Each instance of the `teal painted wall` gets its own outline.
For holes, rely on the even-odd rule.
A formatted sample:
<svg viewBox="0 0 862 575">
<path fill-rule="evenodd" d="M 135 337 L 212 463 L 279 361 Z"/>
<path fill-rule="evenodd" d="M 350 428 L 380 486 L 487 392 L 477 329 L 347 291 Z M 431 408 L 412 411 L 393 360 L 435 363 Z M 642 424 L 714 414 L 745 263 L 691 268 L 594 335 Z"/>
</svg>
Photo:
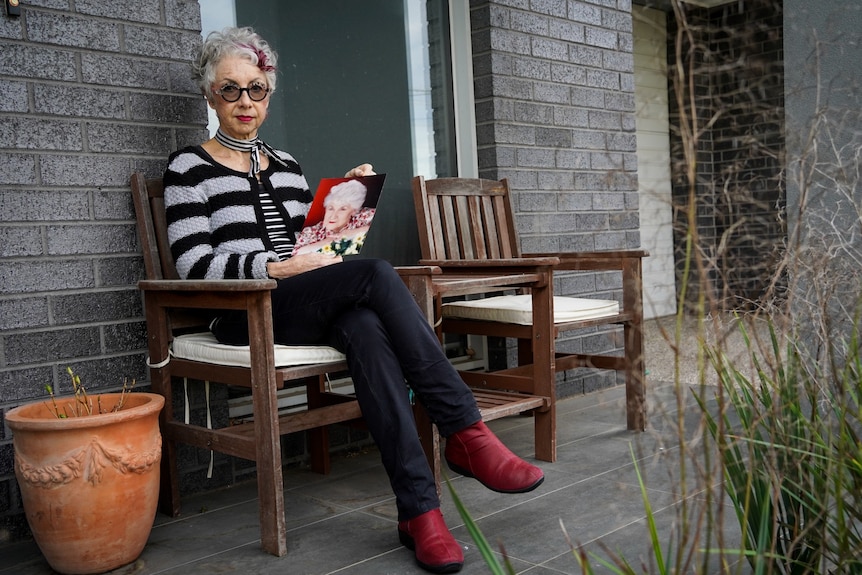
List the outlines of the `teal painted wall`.
<svg viewBox="0 0 862 575">
<path fill-rule="evenodd" d="M 362 255 L 385 258 L 397 265 L 416 263 L 419 253 L 410 183 L 414 171 L 410 125 L 409 91 L 403 3 L 389 0 L 352 1 L 346 0 L 327 0 L 311 3 L 286 2 L 273 0 L 237 1 L 237 24 L 252 26 L 272 44 L 279 56 L 278 86 L 270 106 L 270 116 L 262 130 L 262 137 L 276 147 L 290 152 L 300 162 L 313 191 L 321 177 L 341 176 L 350 168 L 362 162 L 372 163 L 377 171 L 387 175 L 379 210 Z"/>
</svg>

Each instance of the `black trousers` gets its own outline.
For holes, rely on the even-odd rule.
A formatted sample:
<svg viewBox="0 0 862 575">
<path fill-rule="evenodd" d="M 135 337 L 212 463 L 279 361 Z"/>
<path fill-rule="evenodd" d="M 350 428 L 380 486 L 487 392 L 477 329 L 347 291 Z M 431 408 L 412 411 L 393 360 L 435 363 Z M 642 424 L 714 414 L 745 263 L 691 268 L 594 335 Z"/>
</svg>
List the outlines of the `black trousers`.
<svg viewBox="0 0 862 575">
<path fill-rule="evenodd" d="M 363 416 L 379 449 L 395 495 L 400 520 L 407 520 L 439 507 L 434 478 L 418 438 L 407 386 L 411 388 L 445 438 L 480 420 L 480 415 L 473 396 L 444 354 L 435 334 L 396 271 L 384 260 L 354 259 L 281 280 L 272 295 L 275 342 L 288 345 L 309 344 L 329 344 L 345 354 Z M 222 343 L 247 344 L 247 324 L 243 314 L 222 317 L 213 327 L 213 333 Z"/>
</svg>

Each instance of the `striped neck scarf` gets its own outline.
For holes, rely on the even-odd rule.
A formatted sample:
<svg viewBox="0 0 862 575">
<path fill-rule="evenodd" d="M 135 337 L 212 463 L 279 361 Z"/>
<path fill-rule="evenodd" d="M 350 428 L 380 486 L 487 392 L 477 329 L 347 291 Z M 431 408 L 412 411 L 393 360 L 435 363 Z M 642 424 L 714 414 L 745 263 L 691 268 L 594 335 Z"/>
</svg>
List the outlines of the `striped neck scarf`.
<svg viewBox="0 0 862 575">
<path fill-rule="evenodd" d="M 223 146 L 229 149 L 242 152 L 250 152 L 251 156 L 251 165 L 248 173 L 249 177 L 255 177 L 261 171 L 260 156 L 260 151 L 284 166 L 287 164 L 278 156 L 273 148 L 261 140 L 257 137 L 247 140 L 239 140 L 228 135 L 219 128 L 215 135 L 215 139 Z"/>
</svg>

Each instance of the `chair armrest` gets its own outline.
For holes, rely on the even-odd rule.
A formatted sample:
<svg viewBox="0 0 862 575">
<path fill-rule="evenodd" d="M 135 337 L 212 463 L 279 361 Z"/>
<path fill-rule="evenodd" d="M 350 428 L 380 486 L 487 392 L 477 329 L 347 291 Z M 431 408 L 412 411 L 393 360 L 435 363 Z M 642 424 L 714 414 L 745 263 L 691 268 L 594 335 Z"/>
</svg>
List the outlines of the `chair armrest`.
<svg viewBox="0 0 862 575">
<path fill-rule="evenodd" d="M 479 271 L 493 269 L 497 270 L 504 269 L 513 272 L 523 271 L 540 267 L 554 267 L 560 263 L 560 258 L 555 255 L 504 259 L 462 260 L 429 260 L 423 259 L 418 262 L 422 265 L 436 266 L 442 269 L 445 274 L 447 270 L 451 271 L 472 270 Z"/>
<path fill-rule="evenodd" d="M 251 280 L 142 280 L 138 282 L 138 286 L 142 291 L 165 292 L 241 292 L 270 291 L 276 287 L 276 281 L 272 279 L 253 279 Z"/>
<path fill-rule="evenodd" d="M 427 276 L 438 275 L 442 273 L 440 266 L 420 265 L 415 266 L 396 266 L 395 269 L 399 275 L 403 277 L 416 276 Z"/>
<path fill-rule="evenodd" d="M 630 263 L 634 260 L 639 260 L 649 255 L 646 250 L 613 250 L 603 251 L 579 252 L 537 253 L 525 254 L 528 258 L 545 257 L 557 257 L 560 263 L 555 266 L 555 270 L 592 270 L 596 271 L 609 270 L 620 270 L 626 263 Z"/>
</svg>

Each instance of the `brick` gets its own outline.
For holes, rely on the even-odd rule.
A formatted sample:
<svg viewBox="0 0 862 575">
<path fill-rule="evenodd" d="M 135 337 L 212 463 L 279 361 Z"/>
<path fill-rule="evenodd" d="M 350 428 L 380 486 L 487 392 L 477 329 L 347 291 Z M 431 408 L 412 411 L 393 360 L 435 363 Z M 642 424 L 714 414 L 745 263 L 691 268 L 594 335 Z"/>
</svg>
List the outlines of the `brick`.
<svg viewBox="0 0 862 575">
<path fill-rule="evenodd" d="M 131 220 L 136 218 L 131 195 L 126 189 L 122 191 L 107 191 L 95 192 L 93 195 L 93 203 L 94 215 L 96 220 Z"/>
<path fill-rule="evenodd" d="M 575 24 L 570 21 L 554 20 L 550 20 L 548 33 L 549 37 L 573 43 L 584 43 L 584 27 L 579 24 Z"/>
<path fill-rule="evenodd" d="M 20 82 L 12 80 L 4 80 L 0 85 L 0 112 L 25 113 L 29 111 L 29 100 L 26 82 Z"/>
<path fill-rule="evenodd" d="M 4 337 L 7 364 L 11 366 L 63 360 L 74 358 L 90 356 L 99 353 L 101 348 L 98 327 L 89 327 L 11 334 Z"/>
<path fill-rule="evenodd" d="M 133 256 L 117 257 L 107 257 L 96 260 L 97 277 L 98 279 L 97 285 L 106 287 L 119 286 L 135 286 L 139 280 L 144 279 L 146 274 L 144 268 L 143 258 L 137 254 Z"/>
<path fill-rule="evenodd" d="M 564 150 L 560 149 L 555 151 L 555 163 L 557 168 L 563 169 L 580 170 L 589 168 L 589 153 L 580 151 L 570 150 Z"/>
<path fill-rule="evenodd" d="M 558 107 L 554 107 L 554 117 L 553 124 L 557 126 L 572 127 L 589 127 L 589 116 L 588 111 L 579 107 Z M 573 101 L 576 106 L 578 103 Z M 602 146 L 605 144 L 603 140 Z"/>
<path fill-rule="evenodd" d="M 113 54 L 108 58 L 101 54 L 89 53 L 82 53 L 81 58 L 81 73 L 84 82 L 90 84 L 102 84 L 112 86 L 120 86 L 166 90 L 171 87 L 167 65 L 162 62 L 156 62 Z"/>
<path fill-rule="evenodd" d="M 0 185 L 15 185 L 32 184 L 36 181 L 35 160 L 35 156 L 30 154 L 6 153 L 0 152 L 0 165 L 4 169 L 0 169 Z M 4 190 L 0 189 L 0 202 L 3 202 L 3 194 Z M 0 210 L 0 214 L 5 214 L 5 211 Z"/>
<path fill-rule="evenodd" d="M 635 97 L 634 93 L 622 92 L 605 92 L 605 109 L 621 112 L 630 112 L 634 113 L 635 109 Z"/>
<path fill-rule="evenodd" d="M 538 173 L 538 187 L 542 190 L 556 190 L 571 191 L 573 188 L 573 176 L 571 171 L 548 171 Z"/>
<path fill-rule="evenodd" d="M 0 190 L 0 212 L 6 222 L 58 221 L 65 220 L 80 220 L 89 218 L 89 200 L 86 192 Z"/>
<path fill-rule="evenodd" d="M 36 112 L 42 114 L 71 117 L 88 117 L 121 119 L 125 117 L 125 96 L 124 92 L 77 86 L 37 84 L 34 88 L 34 102 Z"/>
<path fill-rule="evenodd" d="M 517 122 L 546 125 L 553 124 L 554 111 L 554 107 L 549 105 L 518 101 L 514 103 L 513 110 L 513 119 Z"/>
<path fill-rule="evenodd" d="M 206 118 L 207 114 L 207 103 L 201 96 L 182 96 L 143 94 L 131 94 L 129 99 L 130 105 L 130 119 L 162 123 L 187 123 L 191 121 Z"/>
<path fill-rule="evenodd" d="M 586 73 L 586 84 L 588 87 L 599 88 L 603 88 L 609 90 L 620 90 L 620 74 L 616 72 L 592 69 L 588 69 Z"/>
<path fill-rule="evenodd" d="M 602 23 L 603 27 L 617 31 L 632 33 L 632 17 L 630 12 L 626 13 L 620 11 L 610 10 L 602 10 Z"/>
<path fill-rule="evenodd" d="M 134 224 L 118 225 L 109 225 L 70 225 L 48 226 L 47 231 L 48 251 L 49 255 L 63 255 L 135 252 L 137 248 L 136 230 Z"/>
<path fill-rule="evenodd" d="M 27 35 L 29 40 L 36 43 L 68 46 L 106 52 L 119 52 L 120 46 L 119 36 L 121 31 L 119 25 L 105 21 L 59 13 L 38 11 L 28 11 L 27 18 Z"/>
<path fill-rule="evenodd" d="M 512 74 L 517 77 L 541 80 L 551 80 L 551 63 L 544 61 L 539 61 L 532 58 L 512 58 Z"/>
<path fill-rule="evenodd" d="M 517 151 L 517 165 L 524 167 L 552 168 L 555 167 L 555 159 L 553 150 L 533 148 L 519 148 Z"/>
<path fill-rule="evenodd" d="M 572 134 L 571 130 L 558 128 L 546 128 L 540 127 L 536 129 L 536 145 L 541 146 L 548 146 L 560 148 L 572 148 Z"/>
<path fill-rule="evenodd" d="M 613 250 L 624 249 L 627 247 L 626 242 L 626 234 L 621 232 L 608 232 L 610 233 L 598 234 L 595 241 L 597 250 Z"/>
<path fill-rule="evenodd" d="M 77 81 L 75 55 L 72 51 L 61 50 L 30 44 L 3 44 L 2 49 L 4 57 L 0 59 L 0 75 L 17 76 L 15 77 L 49 79 L 59 81 Z"/>
<path fill-rule="evenodd" d="M 532 37 L 531 45 L 532 43 L 531 54 L 535 57 L 558 61 L 568 61 L 569 48 L 566 42 L 549 39 Z"/>
<path fill-rule="evenodd" d="M 42 255 L 41 229 L 37 227 L 0 226 L 0 257 L 12 257 L 35 256 Z"/>
<path fill-rule="evenodd" d="M 497 50 L 510 53 L 525 55 L 531 55 L 531 37 L 526 34 L 497 29 L 492 29 L 490 35 L 490 45 L 492 50 Z"/>
<path fill-rule="evenodd" d="M 612 70 L 626 72 L 632 72 L 634 65 L 632 52 L 624 53 L 608 50 L 603 52 L 602 57 L 602 67 L 607 70 Z"/>
<path fill-rule="evenodd" d="M 575 214 L 575 229 L 582 231 L 587 231 L 598 232 L 608 230 L 608 215 L 603 213 L 592 212 L 590 213 L 581 213 Z"/>
<path fill-rule="evenodd" d="M 169 63 L 167 67 L 167 76 L 169 80 L 169 88 L 173 93 L 195 95 L 202 98 L 202 94 L 195 80 L 193 79 L 190 67 L 187 63 Z"/>
<path fill-rule="evenodd" d="M 580 149 L 593 150 L 601 150 L 606 149 L 606 141 L 605 134 L 599 131 L 575 130 L 572 135 L 573 137 L 573 147 Z M 589 119 L 587 123 L 589 125 Z"/>
<path fill-rule="evenodd" d="M 640 225 L 640 220 L 638 212 L 625 212 L 623 213 L 611 214 L 609 220 L 609 225 L 612 230 L 638 230 Z"/>
<path fill-rule="evenodd" d="M 618 153 L 602 152 L 595 152 L 590 154 L 590 168 L 594 170 L 605 170 L 620 169 L 622 166 L 622 155 Z"/>
<path fill-rule="evenodd" d="M 94 152 L 117 153 L 125 152 L 138 153 L 143 152 L 160 154 L 166 158 L 173 151 L 171 143 L 171 129 L 151 126 L 95 122 L 90 121 L 86 125 L 89 137 L 89 149 Z"/>
<path fill-rule="evenodd" d="M 594 234 L 573 234 L 560 238 L 560 247 L 561 251 L 570 251 L 574 252 L 583 251 L 594 251 L 596 248 L 594 238 Z"/>
<path fill-rule="evenodd" d="M 23 26 L 20 18 L 14 18 L 2 17 L 0 20 L 0 39 L 10 39 L 19 40 L 23 38 Z"/>
<path fill-rule="evenodd" d="M 80 123 L 55 120 L 45 120 L 23 117 L 9 117 L 0 122 L 0 139 L 10 148 L 49 150 L 61 150 L 78 151 L 82 150 L 83 142 Z"/>
<path fill-rule="evenodd" d="M 500 123 L 495 126 L 494 141 L 499 144 L 526 144 L 531 145 L 536 143 L 536 132 L 534 127 L 510 124 L 504 124 Z"/>
<path fill-rule="evenodd" d="M 201 11 L 199 3 L 193 0 L 165 0 L 165 19 L 167 26 L 175 28 L 180 28 L 192 31 L 201 31 Z"/>
<path fill-rule="evenodd" d="M 176 145 L 174 149 L 178 149 L 190 145 L 198 145 L 209 139 L 209 133 L 204 122 L 202 129 L 179 129 L 175 130 L 176 136 Z M 162 158 L 158 175 L 162 174 L 164 170 L 164 166 L 167 158 L 167 154 L 161 153 L 156 153 Z"/>
<path fill-rule="evenodd" d="M 561 18 L 567 17 L 568 9 L 567 4 L 568 4 L 567 0 L 531 0 L 530 5 L 531 9 L 539 13 Z"/>
<path fill-rule="evenodd" d="M 144 353 L 136 353 L 134 354 L 117 354 L 104 358 L 89 359 L 82 361 L 68 362 L 63 364 L 63 373 L 58 386 L 63 392 L 68 392 L 70 387 L 65 371 L 66 366 L 71 367 L 86 385 L 88 390 L 112 391 L 121 389 L 125 379 L 130 383 L 134 380 L 141 383 L 147 381 L 148 376 Z M 80 354 L 80 357 L 91 357 L 99 353 Z M 226 386 L 213 386 L 220 389 Z"/>
<path fill-rule="evenodd" d="M 537 14 L 515 11 L 510 14 L 511 21 L 509 25 L 493 22 L 492 25 L 500 27 L 506 27 L 519 32 L 524 32 L 532 35 L 547 36 L 549 28 L 549 18 Z"/>
<path fill-rule="evenodd" d="M 125 41 L 126 51 L 131 54 L 167 58 L 182 61 L 192 61 L 201 42 L 200 34 L 174 30 L 125 25 Z"/>
<path fill-rule="evenodd" d="M 0 293 L 10 294 L 21 293 L 44 292 L 93 287 L 95 282 L 93 267 L 89 262 L 64 259 L 56 261 L 50 261 L 0 262 Z"/>
<path fill-rule="evenodd" d="M 493 95 L 497 97 L 505 97 L 526 100 L 532 99 L 533 84 L 532 81 L 513 78 L 500 77 L 496 77 L 492 79 L 493 91 Z"/>
<path fill-rule="evenodd" d="M 127 320 L 131 318 L 139 318 L 143 315 L 140 292 L 136 288 L 123 290 L 101 290 L 97 292 L 81 293 L 53 296 L 49 297 L 53 320 L 56 325 L 66 325 L 117 320 Z"/>
<path fill-rule="evenodd" d="M 589 110 L 589 127 L 594 129 L 613 130 L 617 130 L 621 129 L 622 119 L 621 121 L 622 114 L 618 112 L 608 112 L 597 110 Z"/>
<path fill-rule="evenodd" d="M 557 210 L 563 212 L 567 212 L 588 211 L 592 210 L 592 193 L 583 193 L 575 191 L 565 191 L 557 195 Z"/>
<path fill-rule="evenodd" d="M 581 66 L 567 64 L 553 63 L 551 67 L 550 79 L 555 82 L 573 85 L 584 85 L 587 80 L 587 72 L 585 68 Z"/>
<path fill-rule="evenodd" d="M 537 82 L 533 88 L 533 97 L 536 101 L 563 104 L 570 104 L 570 93 L 566 86 L 557 84 L 541 82 Z"/>
<path fill-rule="evenodd" d="M 625 206 L 625 199 L 623 195 L 624 194 L 610 192 L 606 193 L 597 193 L 593 194 L 593 210 L 600 211 L 623 210 Z M 609 217 L 615 217 L 614 215 Z"/>
<path fill-rule="evenodd" d="M 134 352 L 146 348 L 147 344 L 147 338 L 146 323 L 143 321 L 135 321 L 108 325 L 103 328 L 104 333 L 105 349 L 106 353 L 127 352 Z"/>
<path fill-rule="evenodd" d="M 597 48 L 579 45 L 575 45 L 570 47 L 569 61 L 573 63 L 596 68 L 602 68 L 603 62 L 603 51 Z"/>
<path fill-rule="evenodd" d="M 131 168 L 129 158 L 102 154 L 72 155 L 61 155 L 43 154 L 40 159 L 42 183 L 49 186 L 82 187 L 92 188 L 97 187 L 116 187 L 128 185 Z M 77 219 L 90 219 L 88 218 L 73 218 Z"/>
<path fill-rule="evenodd" d="M 569 5 L 568 15 L 569 19 L 577 22 L 581 22 L 596 25 L 601 25 L 601 10 L 597 7 L 587 5 L 581 2 L 571 2 Z"/>
<path fill-rule="evenodd" d="M 579 108 L 596 108 L 601 109 L 605 108 L 605 96 L 606 92 L 602 90 L 594 88 L 578 87 L 573 87 L 571 90 L 571 102 Z M 583 77 L 586 77 L 585 72 Z M 585 110 L 583 115 L 586 115 Z M 582 125 L 588 125 L 586 123 Z"/>
<path fill-rule="evenodd" d="M 26 298 L 0 299 L 0 331 L 5 331 L 22 328 L 37 328 L 47 326 L 49 322 L 47 297 L 27 297 Z M 4 397 L 0 392 L 0 397 Z"/>
<path fill-rule="evenodd" d="M 585 29 L 585 45 L 609 49 L 616 49 L 618 46 L 618 36 L 616 32 L 588 26 Z"/>
<path fill-rule="evenodd" d="M 75 8 L 78 13 L 107 18 L 125 20 L 155 24 L 160 23 L 160 0 L 135 0 L 134 9 L 130 9 L 128 2 L 124 0 L 75 0 Z"/>
<path fill-rule="evenodd" d="M 607 146 L 609 150 L 618 151 L 624 151 L 635 152 L 637 149 L 637 139 L 635 134 L 631 133 L 611 133 L 607 135 Z"/>
<path fill-rule="evenodd" d="M 542 212 L 546 213 L 555 211 L 556 207 L 556 194 L 543 192 L 522 192 L 518 194 L 517 212 Z"/>
</svg>

